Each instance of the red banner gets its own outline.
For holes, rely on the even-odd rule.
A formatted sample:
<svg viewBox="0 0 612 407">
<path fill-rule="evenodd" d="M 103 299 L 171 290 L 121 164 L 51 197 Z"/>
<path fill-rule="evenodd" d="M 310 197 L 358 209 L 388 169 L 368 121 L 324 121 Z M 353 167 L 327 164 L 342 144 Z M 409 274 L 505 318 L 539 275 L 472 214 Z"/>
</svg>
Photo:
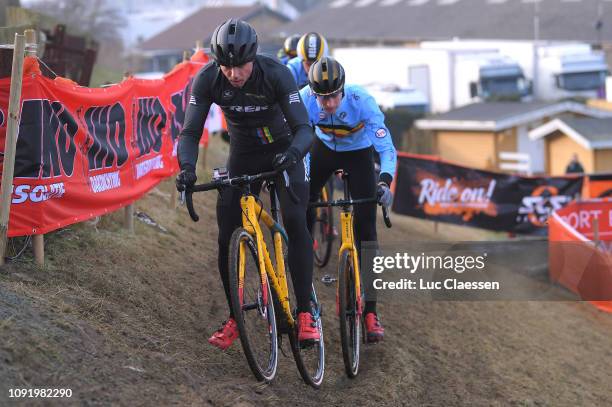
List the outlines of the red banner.
<svg viewBox="0 0 612 407">
<path fill-rule="evenodd" d="M 595 305 L 600 309 L 612 313 L 612 301 L 596 301 L 595 298 L 604 299 L 612 298 L 612 200 L 599 199 L 589 201 L 573 202 L 569 205 L 555 212 L 549 219 L 549 272 L 552 281 L 556 281 Z M 594 242 L 596 220 L 598 225 L 598 241 Z"/>
<path fill-rule="evenodd" d="M 104 88 L 84 88 L 64 78 L 51 79 L 41 76 L 35 59 L 26 58 L 21 104 L 21 116 L 17 146 L 12 202 L 8 236 L 42 234 L 67 225 L 110 212 L 135 201 L 165 178 L 177 172 L 176 142 L 181 130 L 190 91 L 191 79 L 208 59 L 201 51 L 189 61 L 180 64 L 162 79 L 150 80 L 129 78 L 119 84 Z M 4 148 L 10 84 L 10 78 L 0 80 L 0 148 Z"/>
</svg>

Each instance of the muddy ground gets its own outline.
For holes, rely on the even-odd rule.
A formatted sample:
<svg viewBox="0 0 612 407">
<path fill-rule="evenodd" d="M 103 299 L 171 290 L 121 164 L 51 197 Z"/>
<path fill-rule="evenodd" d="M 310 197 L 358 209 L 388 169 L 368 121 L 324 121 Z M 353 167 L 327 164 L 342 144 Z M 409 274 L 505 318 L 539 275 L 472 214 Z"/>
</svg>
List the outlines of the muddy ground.
<svg viewBox="0 0 612 407">
<path fill-rule="evenodd" d="M 394 300 L 378 306 L 387 334 L 384 344 L 364 348 L 361 373 L 354 381 L 345 378 L 340 351 L 337 319 L 331 311 L 324 315 L 327 352 L 327 370 L 323 386 L 317 392 L 302 383 L 291 357 L 281 357 L 278 376 L 272 384 L 257 383 L 248 369 L 238 341 L 225 353 L 210 346 L 206 339 L 228 315 L 216 267 L 215 193 L 198 196 L 196 202 L 202 220 L 197 224 L 190 221 L 184 208 L 174 211 L 166 207 L 172 184 L 166 182 L 135 205 L 166 229 L 166 233 L 136 220 L 136 234 L 130 235 L 121 229 L 121 211 L 89 223 L 72 226 L 46 236 L 46 266 L 41 269 L 34 265 L 30 251 L 0 270 L 0 405 L 122 405 L 131 406 L 174 405 L 214 406 L 321 405 L 487 405 L 545 406 L 612 405 L 612 317 L 583 302 L 458 302 Z M 430 222 L 394 216 L 394 229 L 386 230 L 379 226 L 381 241 L 499 239 L 504 237 L 442 224 L 436 234 Z M 8 388 L 43 388 L 71 388 L 73 398 L 61 400 L 9 400 Z M 319 294 L 327 310 L 334 309 L 334 289 L 319 284 Z M 326 272 L 334 272 L 336 265 L 333 259 Z M 548 284 L 536 278 L 532 284 Z"/>
</svg>

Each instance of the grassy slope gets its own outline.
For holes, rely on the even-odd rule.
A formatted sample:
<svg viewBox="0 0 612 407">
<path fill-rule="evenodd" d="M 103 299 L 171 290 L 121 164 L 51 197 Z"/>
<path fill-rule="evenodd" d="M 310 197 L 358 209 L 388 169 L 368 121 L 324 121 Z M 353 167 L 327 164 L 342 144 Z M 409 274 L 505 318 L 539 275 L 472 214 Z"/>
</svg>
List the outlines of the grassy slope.
<svg viewBox="0 0 612 407">
<path fill-rule="evenodd" d="M 226 316 L 226 306 L 216 268 L 215 193 L 195 197 L 201 220 L 197 224 L 190 221 L 184 208 L 174 212 L 166 207 L 172 184 L 168 181 L 136 204 L 136 209 L 144 211 L 170 232 L 164 234 L 136 220 L 136 235 L 129 235 L 121 229 L 122 212 L 102 217 L 97 224 L 81 223 L 46 236 L 46 266 L 42 270 L 33 265 L 30 253 L 0 271 L 0 405 L 7 405 L 8 387 L 69 387 L 74 391 L 73 401 L 87 404 L 158 405 L 276 405 L 279 401 L 293 405 L 298 400 L 307 405 L 356 403 L 449 405 L 459 403 L 477 405 L 505 404 L 542 405 L 609 404 L 612 399 L 609 389 L 609 362 L 612 358 L 612 320 L 587 305 L 560 303 L 411 303 L 405 308 L 382 307 L 389 336 L 386 346 L 366 349 L 362 374 L 354 382 L 344 378 L 338 347 L 337 323 L 332 312 L 325 314 L 328 371 L 324 388 L 317 393 L 305 387 L 298 377 L 291 358 L 281 358 L 279 377 L 271 386 L 255 383 L 238 345 L 223 353 L 211 348 L 205 340 Z M 398 241 L 418 238 L 466 240 L 500 237 L 474 230 L 441 224 L 437 236 L 429 222 L 394 216 L 394 229 L 380 232 L 385 241 Z M 223 163 L 226 147 L 214 142 L 208 158 L 212 166 Z M 333 309 L 334 290 L 322 288 L 320 293 L 327 310 Z"/>
</svg>

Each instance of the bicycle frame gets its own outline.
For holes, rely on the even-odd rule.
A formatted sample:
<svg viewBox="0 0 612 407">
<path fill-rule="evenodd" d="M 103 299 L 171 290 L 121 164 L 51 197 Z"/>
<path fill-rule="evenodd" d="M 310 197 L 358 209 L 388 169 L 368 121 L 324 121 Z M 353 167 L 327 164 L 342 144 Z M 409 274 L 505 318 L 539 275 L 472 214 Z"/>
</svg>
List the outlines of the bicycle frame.
<svg viewBox="0 0 612 407">
<path fill-rule="evenodd" d="M 213 180 L 213 182 L 192 187 L 181 195 L 181 200 L 186 202 L 190 217 L 197 222 L 199 217 L 194 210 L 192 196 L 193 192 L 206 191 L 234 185 L 242 187 L 242 196 L 240 202 L 242 213 L 242 224 L 244 229 L 255 238 L 257 245 L 257 252 L 264 255 L 259 257 L 259 270 L 263 287 L 267 288 L 264 275 L 266 273 L 278 298 L 287 321 L 290 327 L 294 327 L 296 323 L 290 308 L 285 264 L 282 247 L 282 241 L 288 242 L 288 237 L 284 229 L 277 221 L 278 210 L 276 199 L 276 190 L 272 187 L 270 194 L 272 205 L 272 216 L 266 212 L 256 200 L 255 196 L 250 191 L 250 183 L 259 179 L 267 179 L 277 175 L 274 171 L 251 176 L 245 175 L 232 180 L 226 179 Z M 272 234 L 275 252 L 275 260 L 277 271 L 273 266 L 267 246 L 259 223 L 260 219 L 269 228 Z M 245 272 L 246 250 L 245 243 L 241 241 L 240 254 L 239 275 L 242 281 Z M 264 302 L 267 306 L 267 290 L 263 290 Z M 288 188 L 289 195 L 292 199 L 297 200 L 293 192 Z M 239 294 L 241 301 L 243 298 L 243 287 L 239 287 Z"/>
<path fill-rule="evenodd" d="M 284 230 L 259 204 L 253 195 L 247 194 L 242 196 L 241 200 L 242 216 L 242 221 L 244 229 L 255 238 L 257 245 L 257 252 L 264 255 L 259 256 L 259 267 L 263 286 L 266 287 L 264 273 L 266 273 L 274 291 L 276 292 L 289 326 L 293 327 L 295 323 L 290 307 L 288 293 L 288 289 L 283 251 L 283 239 L 287 240 Z M 271 259 L 258 218 L 271 230 L 274 244 L 276 271 L 273 265 Z M 241 242 L 240 249 L 241 260 L 239 272 L 242 281 L 243 281 L 245 270 L 246 249 L 245 242 Z M 267 290 L 264 290 L 264 302 L 266 305 L 268 300 L 267 295 Z M 241 300 L 243 287 L 239 287 Z"/>
</svg>

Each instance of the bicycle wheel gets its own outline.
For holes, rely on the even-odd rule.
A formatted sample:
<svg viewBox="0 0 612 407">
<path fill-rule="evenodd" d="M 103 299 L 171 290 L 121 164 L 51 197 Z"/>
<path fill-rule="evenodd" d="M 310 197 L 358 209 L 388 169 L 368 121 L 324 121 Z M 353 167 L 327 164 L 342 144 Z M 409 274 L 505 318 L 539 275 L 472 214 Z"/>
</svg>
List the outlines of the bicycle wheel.
<svg viewBox="0 0 612 407">
<path fill-rule="evenodd" d="M 326 266 L 331 256 L 332 248 L 334 237 L 334 226 L 333 207 L 325 207 L 323 208 L 316 208 L 316 214 L 315 223 L 313 226 L 313 238 L 315 242 L 314 253 L 314 262 L 317 267 L 322 268 Z M 323 187 L 326 191 L 326 200 L 332 200 L 332 192 L 328 184 Z"/>
<path fill-rule="evenodd" d="M 340 325 L 341 342 L 343 358 L 346 373 L 349 378 L 353 378 L 358 374 L 359 364 L 361 326 L 358 313 L 357 304 L 357 294 L 355 291 L 354 269 L 350 252 L 345 250 L 342 254 L 338 267 L 338 305 Z"/>
<path fill-rule="evenodd" d="M 319 388 L 323 380 L 325 369 L 325 352 L 323 332 L 321 312 L 321 306 L 317 298 L 314 286 L 313 285 L 311 297 L 311 311 L 314 317 L 320 337 L 318 341 L 306 344 L 302 344 L 298 341 L 297 332 L 297 325 L 290 331 L 289 336 L 292 351 L 299 372 L 304 381 L 315 389 Z M 297 318 L 297 313 L 294 311 L 294 318 Z"/>
<path fill-rule="evenodd" d="M 250 234 L 243 228 L 239 228 L 234 231 L 230 242 L 229 263 L 230 295 L 234 314 L 237 324 L 244 353 L 250 368 L 257 379 L 261 381 L 271 381 L 276 374 L 278 359 L 277 331 L 273 301 L 267 276 L 264 272 L 263 282 L 259 270 L 258 254 L 256 242 Z M 240 267 L 244 267 L 244 274 L 240 279 Z"/>
</svg>

